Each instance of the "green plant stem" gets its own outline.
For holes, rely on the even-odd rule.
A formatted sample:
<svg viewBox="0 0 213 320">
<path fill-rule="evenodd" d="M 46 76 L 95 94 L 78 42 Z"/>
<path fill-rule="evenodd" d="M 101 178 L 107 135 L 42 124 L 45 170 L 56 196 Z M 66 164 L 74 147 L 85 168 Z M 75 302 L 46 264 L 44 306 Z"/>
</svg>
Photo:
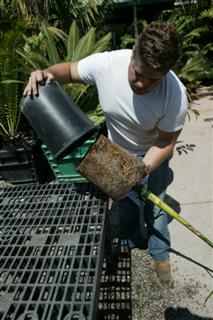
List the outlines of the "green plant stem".
<svg viewBox="0 0 213 320">
<path fill-rule="evenodd" d="M 211 291 L 207 297 L 204 302 L 204 306 L 205 305 L 209 298 L 213 296 L 213 291 Z"/>
<path fill-rule="evenodd" d="M 156 205 L 160 208 L 167 214 L 178 221 L 180 223 L 191 231 L 205 242 L 212 248 L 213 248 L 213 243 L 207 238 L 198 230 L 195 228 L 187 221 L 182 217 L 174 210 L 168 205 L 163 201 L 161 200 L 155 195 L 146 188 L 147 187 L 142 186 L 140 190 L 141 194 L 147 199 Z"/>
</svg>

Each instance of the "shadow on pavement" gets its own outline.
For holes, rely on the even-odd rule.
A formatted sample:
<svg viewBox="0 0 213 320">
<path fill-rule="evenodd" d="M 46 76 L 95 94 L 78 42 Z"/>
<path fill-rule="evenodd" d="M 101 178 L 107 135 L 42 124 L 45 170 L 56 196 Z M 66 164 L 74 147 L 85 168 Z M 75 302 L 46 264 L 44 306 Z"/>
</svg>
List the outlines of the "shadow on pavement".
<svg viewBox="0 0 213 320">
<path fill-rule="evenodd" d="M 165 199 L 165 203 L 171 207 L 175 212 L 176 210 L 176 213 L 180 214 L 181 210 L 180 203 L 171 196 L 167 194 L 166 193 Z M 168 225 L 173 219 L 172 217 L 168 215 L 167 217 Z"/>
<path fill-rule="evenodd" d="M 188 154 L 189 152 L 193 152 L 195 147 L 197 146 L 194 144 L 187 144 L 187 143 L 176 147 L 176 150 L 179 156 L 183 154 Z M 184 142 L 182 141 L 177 141 L 177 144 Z"/>
<path fill-rule="evenodd" d="M 206 266 L 202 264 L 187 256 L 179 252 L 174 249 L 171 248 L 170 251 L 171 253 L 176 254 L 176 255 L 181 257 L 201 267 L 202 268 L 213 278 L 213 270 Z"/>
<path fill-rule="evenodd" d="M 164 314 L 165 318 L 165 320 L 213 320 L 213 318 L 207 317 L 201 317 L 191 313 L 187 308 L 171 308 L 171 307 L 166 309 Z"/>
</svg>

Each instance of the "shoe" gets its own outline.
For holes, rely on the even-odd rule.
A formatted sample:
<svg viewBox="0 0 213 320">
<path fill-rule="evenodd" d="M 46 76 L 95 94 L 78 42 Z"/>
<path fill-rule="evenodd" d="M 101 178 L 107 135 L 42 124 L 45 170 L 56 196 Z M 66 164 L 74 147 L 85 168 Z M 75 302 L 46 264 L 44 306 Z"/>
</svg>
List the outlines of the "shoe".
<svg viewBox="0 0 213 320">
<path fill-rule="evenodd" d="M 154 267 L 160 281 L 163 282 L 169 282 L 171 279 L 171 265 L 169 260 L 165 260 L 167 261 L 155 261 L 154 263 Z"/>
</svg>

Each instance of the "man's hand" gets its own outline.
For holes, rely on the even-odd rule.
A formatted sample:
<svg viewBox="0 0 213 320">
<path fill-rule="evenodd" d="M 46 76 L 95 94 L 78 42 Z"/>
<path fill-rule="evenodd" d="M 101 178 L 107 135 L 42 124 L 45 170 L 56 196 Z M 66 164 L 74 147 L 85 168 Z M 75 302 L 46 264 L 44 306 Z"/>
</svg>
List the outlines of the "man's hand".
<svg viewBox="0 0 213 320">
<path fill-rule="evenodd" d="M 138 187 L 142 184 L 141 183 L 145 177 L 149 174 L 150 170 L 149 171 L 149 166 L 146 165 L 142 159 L 140 159 L 141 164 L 138 171 L 138 179 L 136 183 L 136 187 Z"/>
<path fill-rule="evenodd" d="M 55 78 L 60 85 L 62 85 L 70 83 L 84 83 L 81 79 L 78 72 L 78 67 L 77 69 L 78 62 L 65 62 L 63 63 L 59 63 L 49 67 L 49 68 L 42 70 L 37 70 L 31 73 L 30 77 L 29 78 L 28 83 L 23 93 L 24 96 L 30 95 L 34 95 L 38 94 L 38 84 L 43 84 L 52 82 Z"/>
<path fill-rule="evenodd" d="M 143 159 L 144 163 L 145 162 L 146 166 L 149 166 L 149 171 L 151 172 L 154 170 L 167 159 L 171 156 L 175 146 L 177 139 L 181 132 L 181 130 L 180 130 L 176 132 L 169 132 L 171 133 L 160 131 L 158 128 L 158 137 L 154 144 L 152 145 L 145 155 Z"/>
<path fill-rule="evenodd" d="M 24 96 L 38 95 L 38 84 L 50 83 L 50 82 L 54 80 L 54 78 L 53 74 L 45 70 L 37 70 L 33 72 L 32 72 L 29 78 L 28 83 L 23 93 Z"/>
</svg>

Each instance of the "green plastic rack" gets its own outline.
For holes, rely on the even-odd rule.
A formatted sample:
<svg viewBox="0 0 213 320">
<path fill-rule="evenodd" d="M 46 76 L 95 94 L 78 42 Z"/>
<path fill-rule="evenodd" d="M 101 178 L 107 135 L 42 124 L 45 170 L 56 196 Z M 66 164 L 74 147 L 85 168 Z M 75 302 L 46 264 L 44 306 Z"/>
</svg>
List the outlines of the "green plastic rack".
<svg viewBox="0 0 213 320">
<path fill-rule="evenodd" d="M 96 140 L 97 136 L 93 135 L 92 137 L 85 142 L 79 147 L 74 151 L 69 154 L 60 160 L 56 161 L 54 160 L 53 155 L 49 150 L 45 144 L 42 145 L 42 149 L 46 158 L 48 161 L 58 181 L 63 182 L 87 182 L 87 180 L 76 171 L 77 166 L 88 151 L 90 147 Z"/>
</svg>

